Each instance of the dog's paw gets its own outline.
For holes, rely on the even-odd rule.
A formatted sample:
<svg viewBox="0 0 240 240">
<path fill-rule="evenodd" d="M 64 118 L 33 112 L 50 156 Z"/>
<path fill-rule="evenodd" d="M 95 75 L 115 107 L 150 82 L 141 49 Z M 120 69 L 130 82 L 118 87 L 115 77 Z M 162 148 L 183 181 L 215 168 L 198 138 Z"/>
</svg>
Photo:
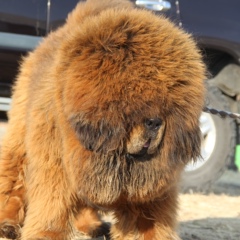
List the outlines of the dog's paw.
<svg viewBox="0 0 240 240">
<path fill-rule="evenodd" d="M 38 233 L 30 232 L 32 233 L 27 233 L 23 231 L 23 232 L 21 240 L 62 240 L 69 239 L 63 232 L 47 231 L 43 231 Z"/>
<path fill-rule="evenodd" d="M 52 238 L 46 237 L 33 237 L 31 238 L 26 239 L 28 240 L 52 240 Z"/>
<path fill-rule="evenodd" d="M 0 226 L 0 237 L 4 238 L 13 239 L 19 239 L 20 237 L 20 226 L 16 225 L 14 225 L 4 222 L 6 223 L 1 223 Z"/>
<path fill-rule="evenodd" d="M 94 229 L 91 233 L 91 237 L 96 238 L 102 236 L 104 236 L 106 240 L 110 239 L 110 230 L 111 224 L 109 223 L 103 222 L 98 228 Z"/>
</svg>

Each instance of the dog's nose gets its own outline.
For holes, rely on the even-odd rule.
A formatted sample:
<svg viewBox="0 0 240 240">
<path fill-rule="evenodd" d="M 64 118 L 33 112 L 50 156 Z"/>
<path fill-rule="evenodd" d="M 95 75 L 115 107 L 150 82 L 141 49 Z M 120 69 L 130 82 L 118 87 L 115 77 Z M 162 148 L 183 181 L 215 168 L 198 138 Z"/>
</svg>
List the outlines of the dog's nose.
<svg viewBox="0 0 240 240">
<path fill-rule="evenodd" d="M 161 119 L 157 118 L 153 118 L 149 119 L 146 119 L 145 121 L 145 125 L 148 130 L 155 131 L 159 129 L 162 123 Z"/>
</svg>

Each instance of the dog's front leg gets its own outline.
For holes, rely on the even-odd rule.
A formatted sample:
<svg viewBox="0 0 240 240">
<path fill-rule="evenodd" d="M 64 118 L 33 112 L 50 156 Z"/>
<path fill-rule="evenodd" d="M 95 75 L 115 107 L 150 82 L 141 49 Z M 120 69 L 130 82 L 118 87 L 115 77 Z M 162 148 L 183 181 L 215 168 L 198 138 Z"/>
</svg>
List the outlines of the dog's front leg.
<svg viewBox="0 0 240 240">
<path fill-rule="evenodd" d="M 175 194 L 172 190 L 164 196 L 160 197 L 152 202 L 141 204 L 130 203 L 123 205 L 115 211 L 116 224 L 112 226 L 111 231 L 111 239 L 118 240 L 180 240 L 175 230 L 176 226 L 176 219 L 177 199 Z"/>
<path fill-rule="evenodd" d="M 70 239 L 69 234 L 71 234 L 72 227 L 70 221 L 72 216 L 71 209 L 72 203 L 70 193 L 70 187 L 67 182 L 67 178 L 64 174 L 61 164 L 56 162 L 54 165 L 49 162 L 45 161 L 43 165 L 41 165 L 41 160 L 39 165 L 36 161 L 31 161 L 28 166 L 26 183 L 27 193 L 27 209 L 26 216 L 22 232 L 21 240 L 38 240 L 42 239 L 55 240 L 66 240 Z"/>
</svg>

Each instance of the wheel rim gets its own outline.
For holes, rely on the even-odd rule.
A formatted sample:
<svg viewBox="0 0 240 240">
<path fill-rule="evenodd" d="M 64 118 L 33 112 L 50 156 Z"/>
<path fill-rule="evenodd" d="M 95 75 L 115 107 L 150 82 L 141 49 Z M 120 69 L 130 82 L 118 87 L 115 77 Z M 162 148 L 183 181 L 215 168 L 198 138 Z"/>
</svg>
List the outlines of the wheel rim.
<svg viewBox="0 0 240 240">
<path fill-rule="evenodd" d="M 6 121 L 2 121 L 0 118 L 0 148 L 1 146 L 2 140 L 4 135 L 5 135 L 7 127 L 7 122 Z"/>
<path fill-rule="evenodd" d="M 201 150 L 201 157 L 194 161 L 192 161 L 185 167 L 185 171 L 189 172 L 192 171 L 196 170 L 200 168 L 208 161 L 214 150 L 216 142 L 216 130 L 215 125 L 213 119 L 211 115 L 203 112 L 200 117 L 200 127 L 202 135 Z"/>
</svg>

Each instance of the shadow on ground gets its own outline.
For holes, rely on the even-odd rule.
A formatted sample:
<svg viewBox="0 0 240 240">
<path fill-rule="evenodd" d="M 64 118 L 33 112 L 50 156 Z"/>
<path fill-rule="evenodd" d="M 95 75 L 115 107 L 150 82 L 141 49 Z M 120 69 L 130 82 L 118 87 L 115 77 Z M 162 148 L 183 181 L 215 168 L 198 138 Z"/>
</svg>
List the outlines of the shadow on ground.
<svg viewBox="0 0 240 240">
<path fill-rule="evenodd" d="M 240 173 L 235 171 L 233 171 L 227 170 L 220 179 L 213 184 L 210 190 L 210 192 L 215 193 L 213 194 L 221 195 L 223 194 L 231 196 L 240 196 Z M 240 228 L 240 225 L 239 226 Z"/>
<path fill-rule="evenodd" d="M 225 240 L 239 240 L 240 238 L 240 218 L 208 218 L 204 219 L 200 219 L 191 221 L 181 222 L 180 225 L 179 232 L 182 239 L 183 240 L 220 240 L 218 239 Z"/>
</svg>

